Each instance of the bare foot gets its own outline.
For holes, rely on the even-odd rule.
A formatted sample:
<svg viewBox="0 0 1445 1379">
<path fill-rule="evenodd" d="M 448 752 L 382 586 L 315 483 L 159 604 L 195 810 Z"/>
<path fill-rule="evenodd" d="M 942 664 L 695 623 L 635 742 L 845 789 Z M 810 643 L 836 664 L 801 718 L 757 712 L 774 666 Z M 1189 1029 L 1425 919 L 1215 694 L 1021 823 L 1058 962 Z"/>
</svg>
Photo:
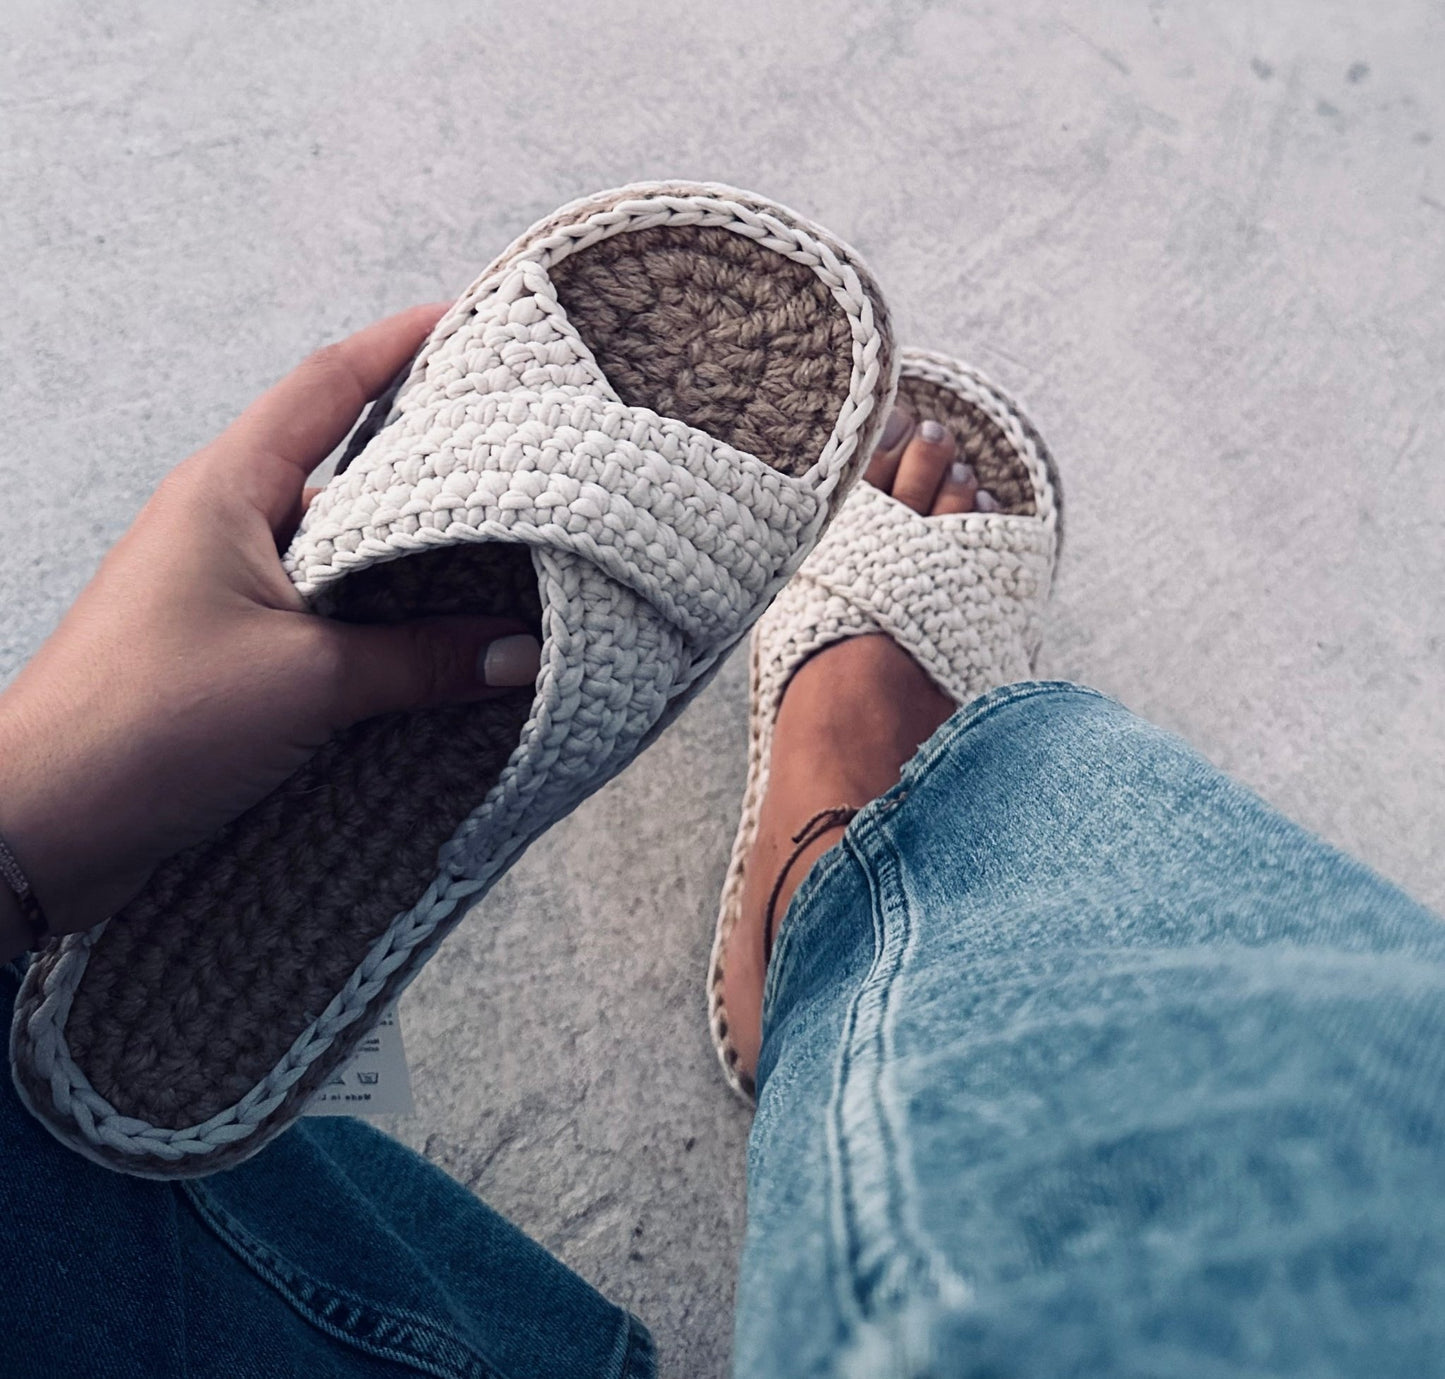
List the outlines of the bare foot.
<svg viewBox="0 0 1445 1379">
<path fill-rule="evenodd" d="M 796 835 L 816 814 L 842 806 L 859 808 L 892 787 L 919 746 L 954 712 L 955 706 L 906 652 L 880 634 L 852 638 L 824 648 L 798 668 L 785 690 L 774 729 L 767 788 L 754 849 L 745 866 L 741 915 L 728 947 L 722 982 L 730 1035 L 739 1055 L 739 1071 L 753 1075 L 760 1046 L 761 1002 L 767 961 L 792 895 L 816 859 L 838 842 L 845 822 L 826 827 L 794 857 Z M 895 410 L 864 479 L 925 515 L 997 510 L 997 501 L 979 486 L 972 468 L 959 462 L 954 441 L 942 426 Z"/>
</svg>

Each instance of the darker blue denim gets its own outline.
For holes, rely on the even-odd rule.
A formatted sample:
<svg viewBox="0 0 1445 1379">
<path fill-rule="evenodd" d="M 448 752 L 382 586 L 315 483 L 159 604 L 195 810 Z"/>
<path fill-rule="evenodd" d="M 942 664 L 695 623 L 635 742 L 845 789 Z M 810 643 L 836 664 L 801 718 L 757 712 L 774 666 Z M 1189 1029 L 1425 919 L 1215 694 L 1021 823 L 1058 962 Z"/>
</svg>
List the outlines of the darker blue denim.
<svg viewBox="0 0 1445 1379">
<path fill-rule="evenodd" d="M 1232 783 L 1182 743 L 1097 694 L 1062 684 L 1023 684 L 996 691 L 953 717 L 911 762 L 899 787 L 864 811 L 802 884 L 784 920 L 769 972 L 736 1338 L 736 1374 L 752 1379 L 820 1375 L 1058 1379 L 1182 1379 L 1250 1375 L 1422 1379 L 1445 1374 L 1445 925 L 1396 889 Z"/>
<path fill-rule="evenodd" d="M 654 1373 L 652 1343 L 644 1328 L 451 1179 L 408 1149 L 357 1120 L 334 1118 L 303 1121 L 247 1162 L 230 1171 L 178 1185 L 127 1177 L 98 1166 L 61 1146 L 22 1108 L 7 1076 L 0 1080 L 0 1300 L 0 1374 L 6 1379 L 341 1379 L 392 1379 L 420 1375 L 473 1379 L 574 1378 L 646 1379 Z M 20 978 L 16 967 L 0 967 L 0 1005 L 7 1023 Z"/>
</svg>

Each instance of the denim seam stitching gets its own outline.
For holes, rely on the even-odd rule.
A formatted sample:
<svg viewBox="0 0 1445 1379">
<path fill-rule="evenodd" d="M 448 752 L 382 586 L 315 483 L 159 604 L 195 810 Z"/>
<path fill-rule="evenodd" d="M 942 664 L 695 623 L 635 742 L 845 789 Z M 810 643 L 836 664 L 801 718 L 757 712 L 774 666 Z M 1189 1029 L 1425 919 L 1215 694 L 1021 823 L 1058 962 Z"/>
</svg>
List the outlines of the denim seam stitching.
<svg viewBox="0 0 1445 1379">
<path fill-rule="evenodd" d="M 878 911 L 873 899 L 874 879 L 866 867 L 862 870 L 870 891 L 870 915 L 873 927 L 874 951 L 869 970 L 848 1003 L 842 1035 L 835 1058 L 833 1082 L 826 1119 L 826 1163 L 828 1167 L 828 1251 L 835 1263 L 828 1275 L 835 1281 L 834 1300 L 840 1318 L 857 1326 L 864 1318 L 862 1300 L 853 1276 L 855 1230 L 852 1224 L 854 1205 L 851 1199 L 844 1121 L 844 1103 L 850 1075 L 853 1048 L 863 994 L 882 953 Z M 841 845 L 860 861 L 847 832 Z"/>
<path fill-rule="evenodd" d="M 890 865 L 880 872 L 879 900 L 891 905 L 904 932 L 903 946 L 889 984 L 889 998 L 880 1030 L 880 1058 L 877 1073 L 879 1103 L 893 1119 L 894 1156 L 893 1177 L 896 1187 L 896 1213 L 900 1235 L 911 1241 L 916 1266 L 934 1297 L 955 1308 L 974 1299 L 974 1289 L 957 1271 L 934 1239 L 918 1209 L 921 1199 L 906 1131 L 907 1115 L 900 1102 L 892 1072 L 897 1066 L 894 1032 L 901 1001 L 893 998 L 917 949 L 919 934 L 904 882 L 904 864 L 891 831 L 884 826 L 892 811 L 880 814 L 871 831 L 880 852 L 886 851 Z M 907 798 L 907 789 L 895 801 L 900 806 Z M 906 1296 L 906 1285 L 895 1296 Z"/>
<path fill-rule="evenodd" d="M 851 1263 L 870 1252 L 878 1258 L 876 1281 L 870 1285 L 860 1276 L 854 1277 L 855 1304 L 861 1315 L 877 1314 L 879 1297 L 896 1299 L 906 1295 L 910 1278 L 927 1282 L 934 1295 L 955 1306 L 971 1298 L 972 1290 L 938 1249 L 918 1217 L 909 1190 L 911 1177 L 896 1099 L 889 1089 L 893 1026 L 897 1008 L 895 992 L 917 937 L 902 882 L 902 859 L 882 823 L 906 797 L 906 790 L 871 818 L 845 844 L 867 877 L 874 920 L 875 959 L 854 1002 L 860 1004 L 867 986 L 877 987 L 877 1010 L 863 1058 L 849 1059 L 848 1073 L 866 1082 L 866 1102 L 873 1116 L 858 1138 L 881 1147 L 880 1177 L 886 1202 L 873 1242 L 866 1241 L 860 1223 L 847 1254 Z M 855 1200 L 849 1215 L 858 1224 L 865 1214 Z M 892 963 L 882 963 L 892 948 Z M 853 1161 L 845 1152 L 843 1162 Z"/>
<path fill-rule="evenodd" d="M 873 830 L 877 855 L 875 859 L 876 885 L 869 887 L 877 910 L 876 931 L 882 935 L 884 957 L 893 947 L 892 961 L 879 975 L 876 1016 L 864 1051 L 872 1060 L 861 1071 L 866 1079 L 867 1105 L 875 1127 L 874 1141 L 881 1149 L 880 1174 L 886 1195 L 881 1223 L 900 1243 L 906 1236 L 898 1170 L 900 1151 L 898 1128 L 891 1118 L 885 1086 L 894 986 L 911 943 L 911 925 L 906 906 L 897 905 L 897 872 L 901 862 L 882 829 L 881 825 Z M 876 1297 L 900 1253 L 880 1250 L 879 1282 L 871 1290 Z"/>
<path fill-rule="evenodd" d="M 624 1310 L 625 1322 L 623 1328 L 625 1343 L 620 1365 L 616 1372 L 619 1379 L 656 1379 L 656 1358 L 655 1347 L 650 1334 L 643 1323 L 629 1312 Z"/>
<path fill-rule="evenodd" d="M 194 1182 L 179 1185 L 203 1222 L 304 1319 L 320 1330 L 368 1354 L 410 1366 L 437 1379 L 508 1379 L 505 1373 L 474 1351 L 464 1339 L 410 1309 L 382 1307 L 347 1290 L 317 1280 L 280 1257 Z M 425 1336 L 432 1346 L 449 1346 L 463 1353 L 455 1359 L 436 1353 L 371 1340 L 320 1314 L 302 1290 L 345 1303 L 386 1321 L 398 1323 L 420 1339 Z"/>
<path fill-rule="evenodd" d="M 869 1315 L 879 1284 L 868 1282 L 863 1262 L 869 1255 L 886 1256 L 881 1243 L 890 1236 L 903 1244 L 907 1238 L 896 1190 L 897 1137 L 882 1101 L 880 1041 L 884 1036 L 889 999 L 907 935 L 890 924 L 880 875 L 892 862 L 886 853 L 866 865 L 854 837 L 844 843 L 862 867 L 869 885 L 874 951 L 870 967 L 852 998 L 838 1065 L 830 1118 L 837 1164 L 836 1204 L 833 1215 L 839 1231 L 845 1268 L 839 1272 L 840 1290 L 846 1292 L 846 1311 L 861 1321 Z M 879 1184 L 861 1183 L 867 1161 L 874 1160 L 883 1198 L 882 1224 L 868 1222 L 868 1201 L 880 1191 Z"/>
</svg>

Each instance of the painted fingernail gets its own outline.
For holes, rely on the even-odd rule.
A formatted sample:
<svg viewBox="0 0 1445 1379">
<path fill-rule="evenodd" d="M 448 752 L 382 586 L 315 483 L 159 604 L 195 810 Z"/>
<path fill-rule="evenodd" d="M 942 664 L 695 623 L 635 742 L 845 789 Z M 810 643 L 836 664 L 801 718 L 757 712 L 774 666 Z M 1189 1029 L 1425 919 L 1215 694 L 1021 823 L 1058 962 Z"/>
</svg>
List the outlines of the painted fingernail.
<svg viewBox="0 0 1445 1379">
<path fill-rule="evenodd" d="M 923 422 L 919 429 L 919 434 L 922 440 L 931 444 L 937 444 L 942 442 L 947 438 L 948 433 L 945 427 L 935 420 L 930 419 Z"/>
<path fill-rule="evenodd" d="M 955 485 L 964 486 L 977 486 L 977 476 L 972 466 L 964 462 L 958 461 L 951 466 L 949 474 L 949 481 Z"/>
<path fill-rule="evenodd" d="M 997 499 L 987 490 L 979 490 L 974 499 L 975 511 L 984 512 L 1000 512 L 1000 505 Z"/>
<path fill-rule="evenodd" d="M 914 420 L 911 414 L 900 408 L 895 407 L 890 413 L 877 447 L 885 451 L 890 451 L 899 445 L 912 428 Z"/>
<path fill-rule="evenodd" d="M 478 669 L 484 683 L 490 687 L 521 687 L 534 683 L 540 666 L 540 642 L 529 634 L 515 634 L 501 637 L 489 643 L 479 655 Z"/>
</svg>

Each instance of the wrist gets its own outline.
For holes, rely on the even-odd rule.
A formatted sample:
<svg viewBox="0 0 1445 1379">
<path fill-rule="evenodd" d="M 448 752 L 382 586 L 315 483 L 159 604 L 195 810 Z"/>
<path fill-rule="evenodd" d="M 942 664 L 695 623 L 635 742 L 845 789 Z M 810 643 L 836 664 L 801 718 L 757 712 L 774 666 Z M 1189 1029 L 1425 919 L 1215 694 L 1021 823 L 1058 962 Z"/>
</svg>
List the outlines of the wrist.
<svg viewBox="0 0 1445 1379">
<path fill-rule="evenodd" d="M 8 855 L 0 868 L 0 962 L 10 962 L 33 946 L 36 937 L 33 904 L 38 900 L 45 918 L 47 935 L 53 930 L 43 894 L 35 878 L 42 873 L 33 865 L 35 828 L 29 821 L 23 765 L 6 732 L 4 723 L 0 720 L 0 844 Z M 21 896 L 28 890 L 29 900 L 22 901 Z M 14 877 L 4 873 L 19 872 Z"/>
<path fill-rule="evenodd" d="M 53 936 L 90 926 L 105 915 L 91 913 L 87 894 L 92 889 L 75 860 L 77 850 L 71 830 L 84 827 L 73 788 L 68 785 L 64 765 L 47 745 L 55 739 L 27 717 L 12 691 L 0 700 L 0 833 L 46 917 L 47 933 Z M 31 946 L 31 933 L 21 904 L 9 885 L 0 880 L 0 949 L 8 961 Z"/>
</svg>

